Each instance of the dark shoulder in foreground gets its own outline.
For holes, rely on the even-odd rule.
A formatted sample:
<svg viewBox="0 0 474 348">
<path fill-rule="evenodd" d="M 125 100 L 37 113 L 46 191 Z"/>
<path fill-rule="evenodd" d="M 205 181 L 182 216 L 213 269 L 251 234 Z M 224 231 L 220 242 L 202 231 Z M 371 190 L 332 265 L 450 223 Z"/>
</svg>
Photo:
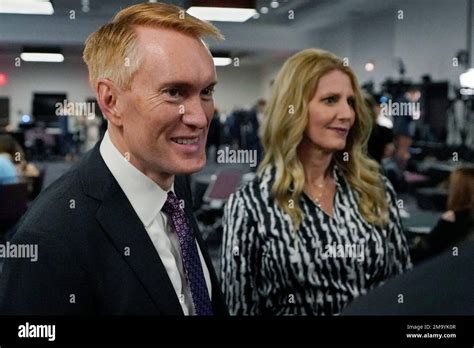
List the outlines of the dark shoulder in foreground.
<svg viewBox="0 0 474 348">
<path fill-rule="evenodd" d="M 344 310 L 344 315 L 467 315 L 474 315 L 474 264 L 474 242 L 470 241 L 460 246 L 456 253 L 451 250 L 433 259 L 394 279 L 388 281 L 382 286 L 364 296 L 358 298 Z M 403 303 L 399 303 L 399 294 L 403 294 Z"/>
<path fill-rule="evenodd" d="M 94 200 L 84 194 L 81 178 L 82 171 L 89 161 L 90 152 L 76 164 L 41 193 L 35 200 L 18 224 L 14 239 L 22 237 L 27 237 L 23 234 L 40 233 L 57 234 L 66 232 L 70 233 L 75 230 L 80 224 L 80 219 L 86 220 L 90 214 L 91 204 Z"/>
</svg>

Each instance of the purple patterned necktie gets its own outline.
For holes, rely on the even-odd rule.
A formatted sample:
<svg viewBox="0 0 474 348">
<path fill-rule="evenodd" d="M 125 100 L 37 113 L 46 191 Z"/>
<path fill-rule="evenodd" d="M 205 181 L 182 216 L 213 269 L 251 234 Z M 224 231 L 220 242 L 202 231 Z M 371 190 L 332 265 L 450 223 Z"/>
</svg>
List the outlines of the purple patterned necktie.
<svg viewBox="0 0 474 348">
<path fill-rule="evenodd" d="M 183 210 L 181 209 L 179 201 L 172 191 L 169 191 L 166 201 L 162 209 L 171 219 L 171 222 L 177 234 L 180 246 L 182 259 L 187 280 L 190 286 L 193 301 L 195 309 L 197 315 L 213 315 L 212 306 L 204 276 L 203 269 L 201 264 L 195 239 L 189 222 Z"/>
</svg>

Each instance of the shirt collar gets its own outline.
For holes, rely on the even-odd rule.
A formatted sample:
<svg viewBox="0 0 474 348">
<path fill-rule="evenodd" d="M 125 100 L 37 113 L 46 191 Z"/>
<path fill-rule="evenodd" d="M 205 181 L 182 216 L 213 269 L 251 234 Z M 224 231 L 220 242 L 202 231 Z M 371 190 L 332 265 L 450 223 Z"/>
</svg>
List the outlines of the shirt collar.
<svg viewBox="0 0 474 348">
<path fill-rule="evenodd" d="M 335 162 L 334 164 L 333 162 L 333 167 L 332 172 L 334 180 L 336 184 L 336 188 L 339 189 L 341 189 L 344 182 L 344 176 L 342 171 Z"/>
<path fill-rule="evenodd" d="M 167 192 L 129 162 L 124 155 L 122 155 L 112 142 L 107 130 L 105 134 L 100 146 L 100 152 L 104 161 L 128 199 L 144 226 L 148 227 L 153 221 L 162 208 L 167 198 Z M 169 191 L 174 191 L 174 183 Z"/>
</svg>

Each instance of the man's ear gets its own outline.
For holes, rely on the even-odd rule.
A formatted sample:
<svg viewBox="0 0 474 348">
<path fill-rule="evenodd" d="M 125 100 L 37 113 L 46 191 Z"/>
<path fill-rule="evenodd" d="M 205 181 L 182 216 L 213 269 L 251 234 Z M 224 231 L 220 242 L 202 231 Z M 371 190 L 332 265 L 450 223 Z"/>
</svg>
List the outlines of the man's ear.
<svg viewBox="0 0 474 348">
<path fill-rule="evenodd" d="M 111 80 L 104 78 L 100 78 L 97 82 L 96 89 L 97 101 L 103 113 L 109 122 L 116 126 L 121 126 L 123 121 L 122 116 L 122 112 L 119 101 L 119 94 L 121 93 L 121 89 L 117 86 Z"/>
</svg>

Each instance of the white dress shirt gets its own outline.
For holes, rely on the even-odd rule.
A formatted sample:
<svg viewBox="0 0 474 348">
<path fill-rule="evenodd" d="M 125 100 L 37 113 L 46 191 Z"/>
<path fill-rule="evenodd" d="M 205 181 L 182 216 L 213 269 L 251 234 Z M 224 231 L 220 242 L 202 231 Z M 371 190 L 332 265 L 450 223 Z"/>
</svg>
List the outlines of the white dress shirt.
<svg viewBox="0 0 474 348">
<path fill-rule="evenodd" d="M 100 146 L 100 151 L 102 158 L 122 189 L 145 228 L 167 272 L 185 315 L 195 315 L 195 310 L 189 285 L 186 279 L 183 266 L 178 238 L 166 215 L 161 210 L 167 198 L 167 192 L 129 162 L 119 151 L 112 142 L 107 130 Z M 210 275 L 198 244 L 197 246 L 208 291 L 212 299 Z M 137 231 L 128 231 L 132 234 Z"/>
</svg>

